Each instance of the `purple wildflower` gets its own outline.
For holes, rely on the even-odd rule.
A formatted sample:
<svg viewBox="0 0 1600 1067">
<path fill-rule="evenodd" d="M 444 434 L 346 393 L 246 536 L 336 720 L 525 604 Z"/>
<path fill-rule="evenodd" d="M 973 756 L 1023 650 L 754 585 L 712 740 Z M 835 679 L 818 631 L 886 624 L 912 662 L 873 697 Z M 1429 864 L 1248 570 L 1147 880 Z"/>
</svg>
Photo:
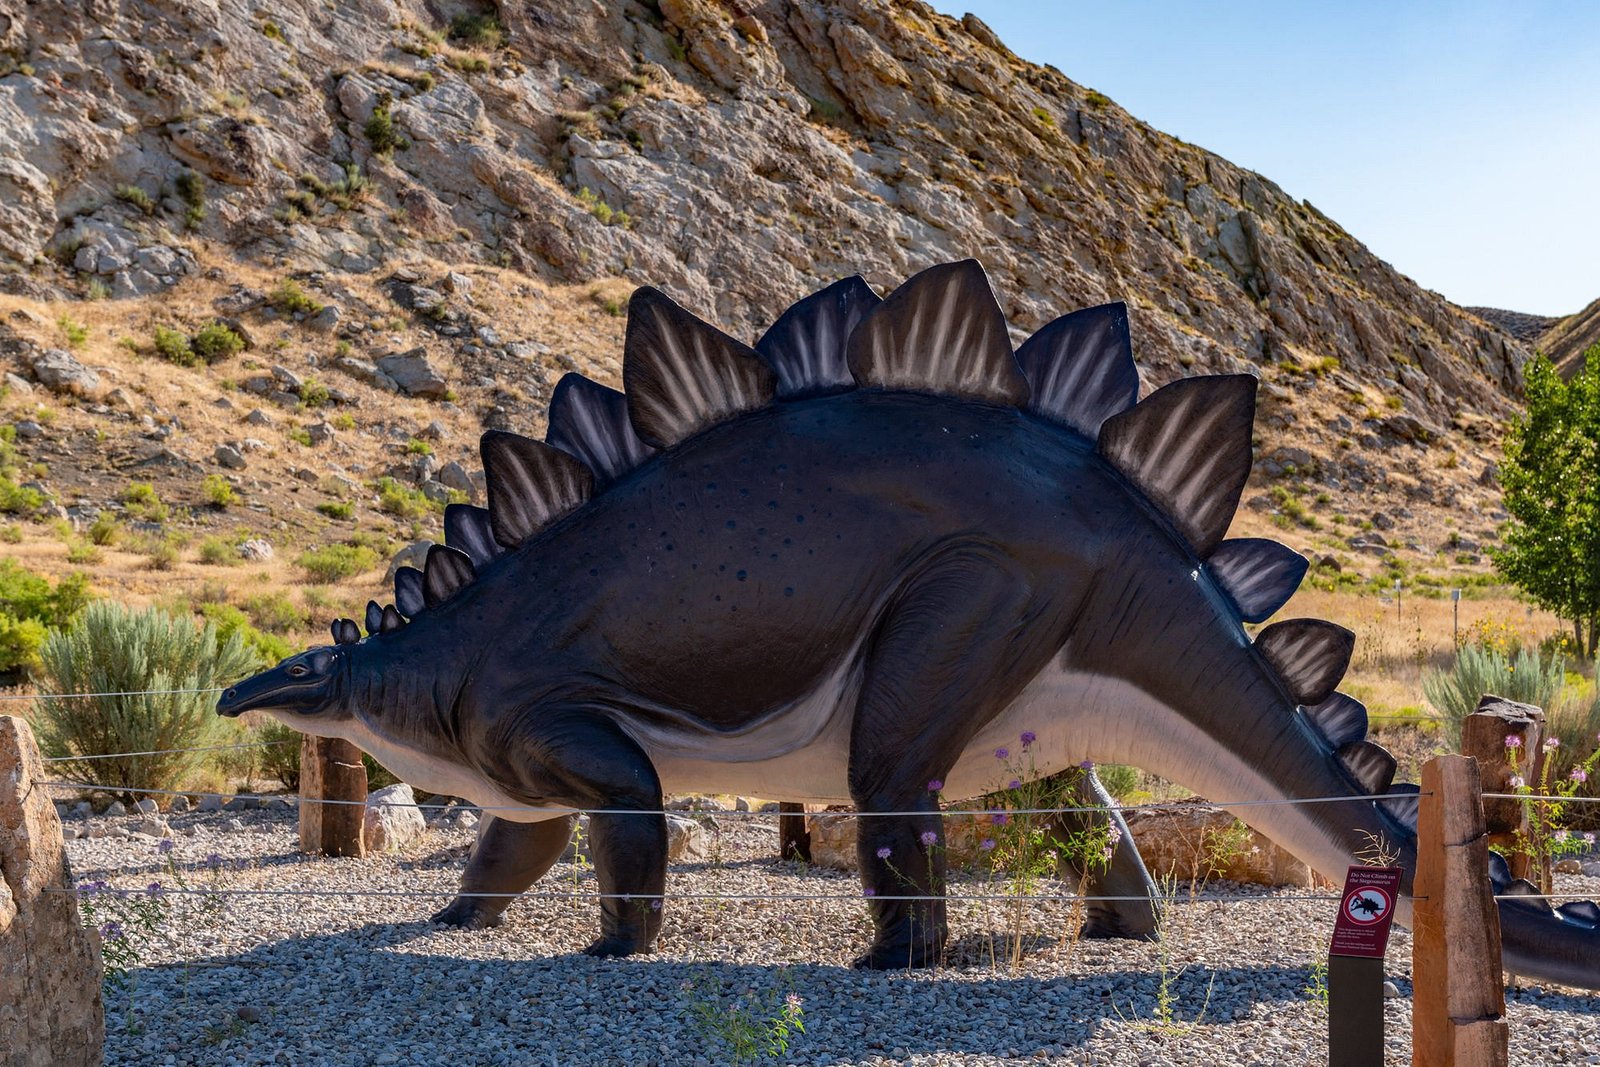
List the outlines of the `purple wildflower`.
<svg viewBox="0 0 1600 1067">
<path fill-rule="evenodd" d="M 802 999 L 797 993 L 791 992 L 785 996 L 785 1003 L 789 1008 L 797 1010 L 800 1009 L 803 1003 Z"/>
<path fill-rule="evenodd" d="M 651 901 L 651 908 L 655 911 L 660 911 L 662 907 L 662 903 L 660 899 L 655 899 Z"/>
<path fill-rule="evenodd" d="M 1522 776 L 1512 776 L 1508 782 L 1509 787 L 1515 789 L 1519 789 L 1524 787 L 1526 783 Z"/>
<path fill-rule="evenodd" d="M 1560 742 L 1558 738 L 1552 737 L 1545 740 L 1543 744 L 1544 749 L 1548 751 L 1559 748 Z"/>
<path fill-rule="evenodd" d="M 991 823 L 994 825 L 1005 825 L 1008 821 L 1008 815 L 1003 812 L 993 812 L 990 816 Z"/>
<path fill-rule="evenodd" d="M 872 897 L 876 895 L 875 889 L 871 887 L 865 887 L 863 890 L 863 895 L 867 897 Z"/>
<path fill-rule="evenodd" d="M 1516 749 L 1522 747 L 1522 737 L 1513 734 L 1505 736 L 1505 746 L 1509 749 Z"/>
<path fill-rule="evenodd" d="M 1596 835 L 1592 832 L 1587 832 L 1583 834 L 1583 839 L 1585 844 L 1593 846 L 1596 842 Z"/>
<path fill-rule="evenodd" d="M 1570 776 L 1571 780 L 1578 783 L 1582 783 L 1587 781 L 1587 772 L 1581 768 L 1574 768 L 1571 772 Z"/>
<path fill-rule="evenodd" d="M 924 831 L 920 836 L 921 843 L 926 847 L 932 848 L 937 842 L 937 832 L 931 831 Z"/>
<path fill-rule="evenodd" d="M 163 839 L 157 846 L 158 853 L 164 855 L 170 853 L 174 847 L 174 842 L 170 839 Z"/>
<path fill-rule="evenodd" d="M 928 789 L 931 792 L 937 792 L 943 789 L 943 783 L 940 779 L 929 780 Z"/>
<path fill-rule="evenodd" d="M 1016 790 L 1021 788 L 1022 784 L 1021 780 L 1014 778 L 1008 784 L 1007 789 Z"/>
<path fill-rule="evenodd" d="M 152 882 L 147 887 L 147 895 L 153 898 L 159 898 L 163 892 L 163 887 L 161 883 L 157 882 Z"/>
<path fill-rule="evenodd" d="M 1037 735 L 1032 731 L 1024 731 L 1020 736 L 1022 746 L 1026 749 L 1037 741 Z"/>
<path fill-rule="evenodd" d="M 991 838 L 985 838 L 980 841 L 979 845 L 980 851 L 990 851 L 996 847 L 996 842 Z"/>
<path fill-rule="evenodd" d="M 1078 764 L 1081 770 L 1088 771 L 1092 771 L 1095 765 L 1093 760 L 1085 759 Z"/>
<path fill-rule="evenodd" d="M 215 869 L 220 867 L 223 862 L 222 858 L 219 854 L 213 853 L 206 858 L 205 864 L 209 868 Z"/>
<path fill-rule="evenodd" d="M 1563 843 L 1567 841 L 1570 833 L 1565 829 L 1558 829 L 1553 834 L 1554 840 L 1559 843 Z"/>
<path fill-rule="evenodd" d="M 879 860 L 886 860 L 892 855 L 892 849 L 888 846 L 884 846 L 876 849 L 876 855 Z"/>
<path fill-rule="evenodd" d="M 1005 760 L 1009 758 L 1010 754 L 1008 749 L 1004 747 L 1000 747 L 994 751 L 994 755 L 997 760 Z"/>
<path fill-rule="evenodd" d="M 121 939 L 124 935 L 123 929 L 120 923 L 114 920 L 111 920 L 101 925 L 99 931 L 103 939 L 113 941 Z"/>
</svg>

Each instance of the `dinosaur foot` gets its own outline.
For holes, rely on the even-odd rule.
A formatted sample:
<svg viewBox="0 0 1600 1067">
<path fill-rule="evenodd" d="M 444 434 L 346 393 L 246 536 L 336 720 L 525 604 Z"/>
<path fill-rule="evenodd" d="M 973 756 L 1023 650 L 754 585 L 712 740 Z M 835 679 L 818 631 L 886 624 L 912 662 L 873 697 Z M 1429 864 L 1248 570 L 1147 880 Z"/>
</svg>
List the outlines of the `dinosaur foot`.
<svg viewBox="0 0 1600 1067">
<path fill-rule="evenodd" d="M 622 957 L 637 954 L 648 954 L 654 950 L 650 944 L 639 945 L 633 938 L 611 935 L 600 937 L 583 950 L 584 954 L 600 958 Z"/>
<path fill-rule="evenodd" d="M 467 929 L 487 929 L 500 926 L 504 921 L 504 913 L 490 914 L 476 901 L 469 897 L 458 897 L 448 906 L 431 916 L 431 922 Z"/>
<path fill-rule="evenodd" d="M 1159 940 L 1159 917 L 1146 908 L 1142 913 L 1136 912 L 1131 915 L 1120 915 L 1112 913 L 1089 913 L 1080 930 L 1079 936 L 1088 939 L 1119 939 L 1149 941 Z"/>
<path fill-rule="evenodd" d="M 919 942 L 910 944 L 903 942 L 887 945 L 875 944 L 863 955 L 853 961 L 852 967 L 856 969 L 883 970 L 916 969 L 937 966 L 942 962 L 944 953 L 942 944 Z"/>
</svg>

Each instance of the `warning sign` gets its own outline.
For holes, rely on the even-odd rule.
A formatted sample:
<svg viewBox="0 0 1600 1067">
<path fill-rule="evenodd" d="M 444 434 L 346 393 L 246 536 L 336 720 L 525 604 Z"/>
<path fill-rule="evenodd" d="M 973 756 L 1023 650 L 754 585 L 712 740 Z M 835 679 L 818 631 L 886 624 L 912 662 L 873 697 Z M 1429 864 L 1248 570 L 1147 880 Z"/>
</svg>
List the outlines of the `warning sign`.
<svg viewBox="0 0 1600 1067">
<path fill-rule="evenodd" d="M 1384 956 L 1402 875 L 1402 868 L 1353 866 L 1348 871 L 1330 949 L 1330 955 L 1380 958 Z"/>
</svg>

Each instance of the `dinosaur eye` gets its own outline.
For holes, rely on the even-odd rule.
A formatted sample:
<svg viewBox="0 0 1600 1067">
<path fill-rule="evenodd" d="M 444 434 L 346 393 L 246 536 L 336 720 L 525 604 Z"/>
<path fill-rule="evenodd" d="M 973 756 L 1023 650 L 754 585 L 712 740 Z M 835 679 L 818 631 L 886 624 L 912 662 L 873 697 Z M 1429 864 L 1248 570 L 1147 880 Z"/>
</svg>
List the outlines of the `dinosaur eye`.
<svg viewBox="0 0 1600 1067">
<path fill-rule="evenodd" d="M 303 665 L 297 664 L 288 668 L 287 672 L 290 677 L 302 677 L 309 673 L 308 669 Z"/>
</svg>

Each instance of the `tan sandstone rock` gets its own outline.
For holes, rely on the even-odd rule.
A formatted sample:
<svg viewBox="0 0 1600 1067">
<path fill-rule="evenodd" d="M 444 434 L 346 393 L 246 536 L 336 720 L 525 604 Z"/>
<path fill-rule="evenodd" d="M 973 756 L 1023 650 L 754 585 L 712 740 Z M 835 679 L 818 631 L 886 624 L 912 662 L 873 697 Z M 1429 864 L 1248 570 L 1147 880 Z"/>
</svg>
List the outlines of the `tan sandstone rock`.
<svg viewBox="0 0 1600 1067">
<path fill-rule="evenodd" d="M 102 966 L 97 936 L 83 927 L 64 858 L 62 829 L 48 792 L 43 786 L 43 767 L 30 729 L 21 718 L 0 715 L 0 887 L 0 1067 L 77 1067 L 102 1063 L 104 1021 L 101 994 Z"/>
</svg>

